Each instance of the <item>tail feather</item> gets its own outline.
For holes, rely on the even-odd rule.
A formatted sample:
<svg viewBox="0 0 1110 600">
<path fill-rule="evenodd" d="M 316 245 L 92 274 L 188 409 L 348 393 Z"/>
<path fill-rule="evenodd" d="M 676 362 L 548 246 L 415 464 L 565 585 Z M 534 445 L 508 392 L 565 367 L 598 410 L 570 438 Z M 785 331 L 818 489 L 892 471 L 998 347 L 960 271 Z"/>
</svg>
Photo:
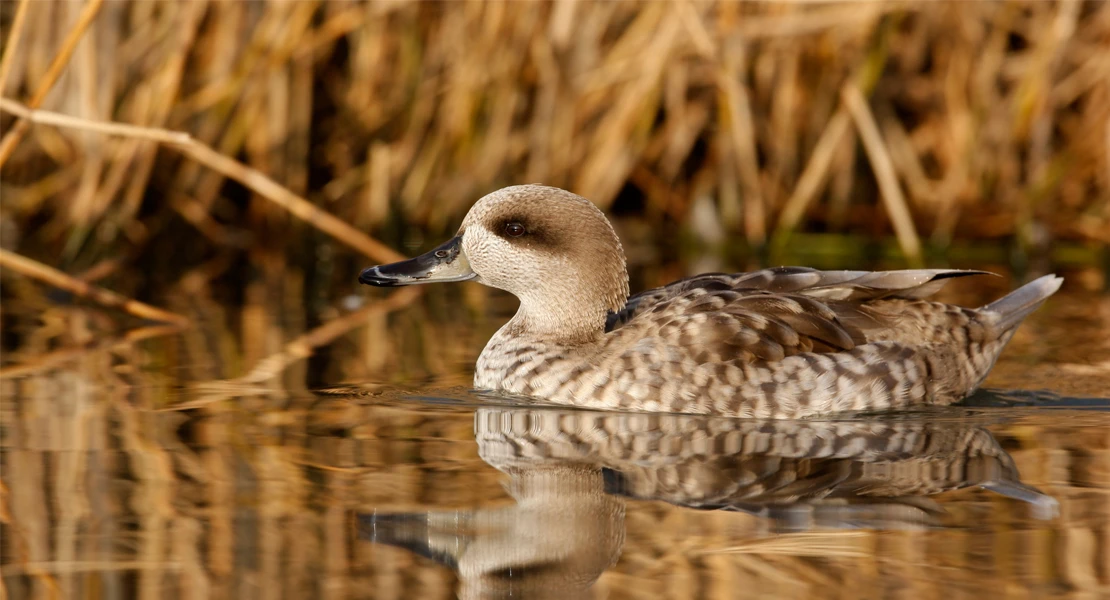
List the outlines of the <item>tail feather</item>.
<svg viewBox="0 0 1110 600">
<path fill-rule="evenodd" d="M 1045 275 L 1021 287 L 1000 299 L 980 308 L 979 312 L 991 315 L 994 319 L 992 323 L 998 336 L 1003 335 L 1017 327 L 1026 317 L 1044 303 L 1044 301 L 1058 290 L 1062 284 L 1063 278 L 1053 275 Z"/>
</svg>

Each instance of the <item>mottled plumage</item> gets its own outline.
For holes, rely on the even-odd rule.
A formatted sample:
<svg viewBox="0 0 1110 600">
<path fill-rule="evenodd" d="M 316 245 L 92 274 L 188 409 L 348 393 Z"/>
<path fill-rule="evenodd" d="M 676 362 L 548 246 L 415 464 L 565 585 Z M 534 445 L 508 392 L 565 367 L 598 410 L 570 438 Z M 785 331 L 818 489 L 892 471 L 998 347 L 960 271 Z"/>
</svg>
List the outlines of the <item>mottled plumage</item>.
<svg viewBox="0 0 1110 600">
<path fill-rule="evenodd" d="M 476 363 L 475 387 L 535 397 L 552 402 L 596 408 L 713 414 L 744 417 L 799 418 L 844 411 L 895 409 L 924 404 L 948 404 L 964 398 L 980 384 L 1020 321 L 1060 287 L 1060 278 L 1044 276 L 985 308 L 969 309 L 925 300 L 951 278 L 982 273 L 956 270 L 824 271 L 798 267 L 770 269 L 750 273 L 699 275 L 629 297 L 624 255 L 617 236 L 603 214 L 588 201 L 560 189 L 533 185 L 508 188 L 480 199 L 467 215 L 457 237 L 427 256 L 364 271 L 359 281 L 376 285 L 399 285 L 444 280 L 473 279 L 514 293 L 522 301 L 518 313 L 490 341 Z"/>
</svg>

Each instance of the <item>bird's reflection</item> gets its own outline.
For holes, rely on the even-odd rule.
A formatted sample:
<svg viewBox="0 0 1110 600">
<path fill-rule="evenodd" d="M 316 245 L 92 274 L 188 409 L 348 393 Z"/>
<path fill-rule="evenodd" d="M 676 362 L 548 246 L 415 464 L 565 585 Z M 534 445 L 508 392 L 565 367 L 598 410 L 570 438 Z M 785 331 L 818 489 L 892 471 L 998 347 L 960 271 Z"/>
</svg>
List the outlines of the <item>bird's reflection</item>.
<svg viewBox="0 0 1110 600">
<path fill-rule="evenodd" d="M 1035 516 L 1046 518 L 1055 514 L 1056 500 L 1020 482 L 1014 462 L 986 429 L 957 422 L 889 421 L 885 422 L 745 421 L 709 417 L 612 413 L 520 408 L 482 408 L 475 413 L 475 434 L 482 460 L 510 476 L 509 491 L 516 505 L 493 509 L 359 515 L 360 534 L 374 542 L 402 547 L 455 568 L 460 578 L 460 598 L 561 597 L 587 588 L 618 559 L 624 540 L 624 498 L 661 501 L 690 508 L 742 511 L 763 517 L 768 533 L 816 528 L 901 528 L 937 526 L 944 511 L 931 495 L 976 485 L 1027 503 Z"/>
</svg>

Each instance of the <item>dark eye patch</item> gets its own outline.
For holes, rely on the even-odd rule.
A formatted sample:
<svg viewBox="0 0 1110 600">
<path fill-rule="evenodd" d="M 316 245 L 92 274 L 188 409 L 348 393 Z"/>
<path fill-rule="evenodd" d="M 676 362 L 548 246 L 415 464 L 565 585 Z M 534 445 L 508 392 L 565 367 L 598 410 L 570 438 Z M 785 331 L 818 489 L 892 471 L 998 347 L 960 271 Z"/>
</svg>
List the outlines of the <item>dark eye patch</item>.
<svg viewBox="0 0 1110 600">
<path fill-rule="evenodd" d="M 517 244 L 523 244 L 529 247 L 546 248 L 557 246 L 552 229 L 543 223 L 536 220 L 517 215 L 510 215 L 495 221 L 489 229 L 507 240 Z"/>
</svg>

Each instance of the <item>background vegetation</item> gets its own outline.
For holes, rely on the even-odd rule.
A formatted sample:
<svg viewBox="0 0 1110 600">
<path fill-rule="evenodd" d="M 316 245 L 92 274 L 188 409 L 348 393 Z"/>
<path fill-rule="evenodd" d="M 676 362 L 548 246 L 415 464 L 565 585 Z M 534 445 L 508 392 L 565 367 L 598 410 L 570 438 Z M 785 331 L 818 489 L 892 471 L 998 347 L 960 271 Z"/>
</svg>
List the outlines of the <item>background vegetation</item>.
<svg viewBox="0 0 1110 600">
<path fill-rule="evenodd" d="M 321 282 L 348 281 L 357 264 L 349 254 L 312 227 L 326 213 L 409 253 L 455 227 L 473 200 L 498 186 L 542 181 L 581 193 L 620 219 L 625 238 L 667 242 L 685 230 L 691 239 L 780 263 L 795 232 L 852 233 L 849 245 L 893 237 L 909 263 L 950 248 L 953 240 L 990 240 L 994 246 L 1043 253 L 1056 240 L 1098 249 L 1110 239 L 1110 4 L 1095 1 L 764 3 L 504 2 L 89 2 L 4 2 L 0 91 L 5 99 L 0 150 L 4 247 L 89 278 L 110 276 L 111 288 L 142 294 L 219 255 L 271 274 L 293 263 Z M 78 128 L 24 108 L 43 109 L 87 121 L 111 121 L 187 133 L 204 152 L 131 134 L 109 135 Z M 393 255 L 370 241 L 344 240 L 377 261 Z"/>
</svg>

